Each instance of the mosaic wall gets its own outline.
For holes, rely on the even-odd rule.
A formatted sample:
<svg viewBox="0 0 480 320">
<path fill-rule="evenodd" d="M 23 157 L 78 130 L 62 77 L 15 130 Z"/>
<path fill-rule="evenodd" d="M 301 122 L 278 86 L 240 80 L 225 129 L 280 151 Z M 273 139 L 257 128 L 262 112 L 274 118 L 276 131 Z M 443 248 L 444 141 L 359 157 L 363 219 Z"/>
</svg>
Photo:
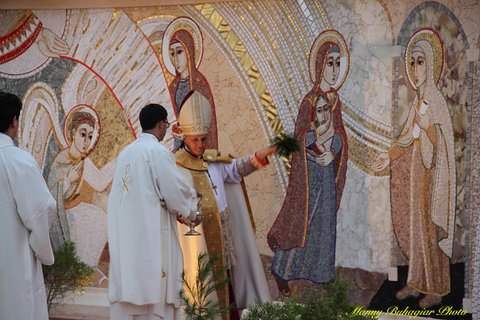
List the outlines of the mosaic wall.
<svg viewBox="0 0 480 320">
<path fill-rule="evenodd" d="M 315 284 L 329 281 L 338 267 L 397 277 L 397 266 L 407 265 L 412 258 L 402 245 L 414 232 L 449 240 L 449 245 L 437 253 L 446 259 L 442 271 L 447 279 L 450 265 L 460 264 L 465 276 L 453 286 L 464 289 L 463 298 L 480 302 L 478 294 L 478 215 L 478 121 L 480 6 L 479 1 L 324 1 L 291 0 L 287 1 L 248 1 L 195 5 L 108 9 L 36 10 L 0 11 L 0 89 L 17 93 L 24 102 L 18 144 L 35 156 L 59 205 L 58 225 L 77 245 L 79 257 L 97 269 L 95 286 L 108 285 L 108 248 L 106 236 L 106 206 L 116 155 L 140 133 L 138 111 L 149 102 L 160 103 L 168 109 L 170 121 L 174 121 L 178 105 L 185 93 L 181 78 L 169 56 L 172 39 L 179 39 L 194 57 L 188 69 L 189 88 L 201 91 L 214 105 L 216 133 L 209 138 L 210 145 L 239 156 L 249 153 L 271 141 L 279 133 L 293 134 L 302 141 L 302 151 L 291 159 L 276 158 L 271 166 L 246 178 L 249 199 L 255 216 L 258 249 L 265 259 L 272 292 L 276 297 L 279 293 L 270 269 L 283 280 L 308 279 Z M 438 145 L 427 144 L 427 130 L 415 135 L 415 106 L 419 111 L 422 100 L 429 106 L 424 113 L 435 126 Z M 424 95 L 413 68 L 418 50 L 423 51 L 429 88 Z M 408 232 L 417 222 L 402 210 L 413 210 L 420 198 L 427 204 L 420 209 L 433 224 Z M 405 139 L 420 141 L 429 147 L 412 147 L 407 161 L 391 161 L 397 144 L 410 145 Z M 307 221 L 297 244 L 282 217 L 292 221 Z M 422 176 L 423 186 L 411 186 L 405 176 Z M 320 105 L 324 106 L 325 127 L 315 116 Z M 318 265 L 322 277 L 300 270 Z M 169 131 L 164 142 L 170 149 L 175 141 Z M 423 167 L 430 169 L 438 173 L 428 176 Z M 327 215 L 326 220 L 316 220 L 321 212 Z M 302 267 L 290 261 L 305 261 Z M 326 257 L 316 262 L 311 256 Z M 478 302 L 471 307 L 479 313 Z"/>
</svg>

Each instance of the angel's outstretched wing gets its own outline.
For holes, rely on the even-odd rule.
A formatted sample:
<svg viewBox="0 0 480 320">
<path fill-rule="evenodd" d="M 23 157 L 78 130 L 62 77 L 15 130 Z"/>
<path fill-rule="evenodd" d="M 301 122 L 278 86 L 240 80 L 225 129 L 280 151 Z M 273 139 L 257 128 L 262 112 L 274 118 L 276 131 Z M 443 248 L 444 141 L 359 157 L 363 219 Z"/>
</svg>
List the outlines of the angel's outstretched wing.
<svg viewBox="0 0 480 320">
<path fill-rule="evenodd" d="M 19 147 L 30 152 L 34 157 L 41 168 L 44 168 L 48 143 L 51 136 L 53 134 L 61 147 L 66 149 L 67 143 L 63 134 L 63 130 L 59 122 L 59 114 L 60 106 L 53 90 L 48 84 L 41 82 L 37 82 L 30 86 L 23 99 L 23 110 L 20 118 L 19 139 Z"/>
</svg>

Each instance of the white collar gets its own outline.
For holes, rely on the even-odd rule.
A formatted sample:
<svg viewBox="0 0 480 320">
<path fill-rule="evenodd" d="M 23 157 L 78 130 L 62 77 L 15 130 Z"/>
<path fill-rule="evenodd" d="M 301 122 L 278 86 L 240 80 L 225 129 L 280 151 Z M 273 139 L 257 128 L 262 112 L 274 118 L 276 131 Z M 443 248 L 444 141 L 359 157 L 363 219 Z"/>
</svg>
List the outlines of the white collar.
<svg viewBox="0 0 480 320">
<path fill-rule="evenodd" d="M 4 133 L 0 133 L 0 148 L 6 147 L 12 145 L 14 145 L 14 143 L 10 136 Z"/>
<path fill-rule="evenodd" d="M 154 134 L 143 132 L 141 132 L 138 137 L 138 139 L 147 140 L 156 140 L 154 141 L 159 142 L 157 138 Z"/>
</svg>

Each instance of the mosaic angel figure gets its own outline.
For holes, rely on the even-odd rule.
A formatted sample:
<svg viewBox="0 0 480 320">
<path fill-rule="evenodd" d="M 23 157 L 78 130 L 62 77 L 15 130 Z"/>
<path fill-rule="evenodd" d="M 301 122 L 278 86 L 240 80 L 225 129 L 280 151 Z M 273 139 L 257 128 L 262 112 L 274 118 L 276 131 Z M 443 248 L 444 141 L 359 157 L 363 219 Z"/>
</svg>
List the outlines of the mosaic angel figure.
<svg viewBox="0 0 480 320">
<path fill-rule="evenodd" d="M 73 241 L 76 245 L 77 253 L 81 260 L 91 266 L 95 267 L 107 242 L 107 220 L 105 209 L 95 204 L 92 199 L 96 192 L 102 192 L 107 190 L 113 177 L 114 160 L 99 169 L 88 156 L 95 147 L 100 135 L 100 122 L 96 111 L 88 105 L 77 105 L 68 110 L 64 121 L 63 129 L 60 122 L 59 104 L 52 90 L 45 84 L 36 83 L 32 86 L 25 96 L 24 101 L 26 108 L 21 120 L 22 126 L 22 138 L 20 142 L 23 148 L 31 151 L 37 159 L 46 176 L 48 185 L 57 202 L 57 217 L 52 217 L 54 222 L 51 228 L 51 235 L 53 244 L 56 249 L 66 241 Z M 60 152 L 54 151 L 60 147 Z"/>
</svg>

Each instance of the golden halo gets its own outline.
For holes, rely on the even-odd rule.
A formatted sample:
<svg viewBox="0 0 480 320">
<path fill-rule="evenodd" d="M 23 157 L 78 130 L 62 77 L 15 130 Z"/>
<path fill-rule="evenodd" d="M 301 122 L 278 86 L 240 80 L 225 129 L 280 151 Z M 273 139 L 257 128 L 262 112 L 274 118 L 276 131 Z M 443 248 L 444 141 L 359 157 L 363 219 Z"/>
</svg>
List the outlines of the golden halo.
<svg viewBox="0 0 480 320">
<path fill-rule="evenodd" d="M 412 78 L 413 71 L 411 69 L 411 64 L 410 64 L 412 52 L 413 49 L 418 42 L 422 40 L 429 42 L 432 46 L 434 58 L 434 75 L 435 83 L 438 83 L 442 72 L 444 59 L 443 45 L 440 38 L 437 33 L 433 30 L 429 28 L 422 28 L 414 33 L 407 44 L 405 51 L 405 67 L 408 80 L 411 86 L 416 89 L 415 83 Z"/>
<path fill-rule="evenodd" d="M 182 29 L 188 31 L 191 35 L 194 41 L 195 53 L 195 65 L 197 70 L 201 62 L 203 55 L 203 36 L 199 27 L 197 23 L 191 19 L 187 17 L 179 17 L 170 22 L 164 33 L 162 41 L 162 52 L 164 63 L 167 69 L 172 75 L 176 75 L 175 68 L 170 59 L 169 46 L 170 48 L 170 40 L 175 32 Z"/>
<path fill-rule="evenodd" d="M 67 143 L 70 148 L 72 141 L 71 130 L 70 130 L 72 123 L 73 117 L 76 113 L 80 112 L 84 112 L 88 114 L 94 120 L 95 124 L 95 128 L 93 134 L 91 145 L 89 146 L 87 154 L 91 152 L 97 143 L 99 138 L 101 126 L 100 125 L 99 117 L 96 111 L 91 107 L 85 104 L 81 104 L 74 107 L 69 111 L 65 119 L 64 128 L 64 135 Z"/>
<path fill-rule="evenodd" d="M 337 44 L 340 50 L 340 69 L 339 76 L 336 82 L 332 87 L 337 90 L 342 86 L 345 80 L 349 70 L 349 63 L 350 65 L 348 47 L 344 38 L 338 31 L 334 30 L 325 30 L 317 36 L 312 46 L 310 51 L 309 62 L 309 72 L 312 83 L 315 83 L 316 77 L 316 58 L 319 50 L 325 42 L 329 41 L 333 42 Z"/>
</svg>

